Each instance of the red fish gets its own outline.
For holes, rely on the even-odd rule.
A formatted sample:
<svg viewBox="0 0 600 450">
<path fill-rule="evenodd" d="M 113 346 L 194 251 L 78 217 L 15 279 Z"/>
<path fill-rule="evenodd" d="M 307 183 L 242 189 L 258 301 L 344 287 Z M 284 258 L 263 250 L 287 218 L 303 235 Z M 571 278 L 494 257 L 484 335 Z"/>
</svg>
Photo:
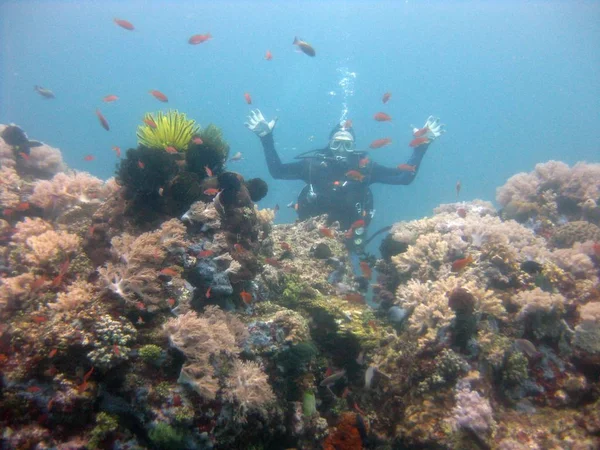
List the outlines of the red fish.
<svg viewBox="0 0 600 450">
<path fill-rule="evenodd" d="M 205 33 L 207 34 L 197 34 L 190 37 L 188 41 L 189 44 L 195 45 L 206 42 L 207 41 L 211 39 L 212 39 L 212 37 L 210 33 Z"/>
<path fill-rule="evenodd" d="M 134 25 L 128 21 L 127 20 L 119 19 L 115 18 L 114 21 L 116 24 L 125 29 L 130 31 L 134 30 Z"/>
<path fill-rule="evenodd" d="M 244 92 L 244 97 L 246 101 L 246 103 L 250 105 L 251 103 L 252 105 L 252 99 L 250 94 L 246 92 L 245 94 Z"/>
<path fill-rule="evenodd" d="M 253 298 L 252 295 L 244 290 L 240 293 L 240 296 L 244 303 L 249 304 L 247 305 L 251 304 Z"/>
<path fill-rule="evenodd" d="M 152 95 L 158 100 L 162 102 L 168 102 L 168 99 L 166 95 L 161 92 L 157 90 L 151 90 L 148 92 Z"/>
<path fill-rule="evenodd" d="M 359 160 L 359 168 L 365 168 L 369 163 L 370 162 L 368 158 L 363 158 Z"/>
<path fill-rule="evenodd" d="M 335 238 L 335 236 L 334 232 L 330 229 L 326 227 L 321 227 L 319 230 L 320 234 L 325 237 L 331 238 Z"/>
<path fill-rule="evenodd" d="M 211 294 L 211 287 L 209 287 L 206 292 L 205 295 L 206 298 L 210 298 Z"/>
<path fill-rule="evenodd" d="M 204 166 L 206 174 L 207 174 L 207 176 L 211 177 L 213 176 L 213 172 L 212 171 L 208 166 Z"/>
<path fill-rule="evenodd" d="M 365 221 L 362 219 L 358 219 L 360 220 L 356 220 L 351 226 L 351 229 L 355 229 L 357 228 L 364 227 L 365 225 Z"/>
<path fill-rule="evenodd" d="M 177 149 L 175 147 L 171 146 L 167 146 L 165 149 L 166 152 L 170 154 L 174 154 L 178 153 Z"/>
<path fill-rule="evenodd" d="M 206 258 L 211 256 L 215 253 L 211 250 L 204 250 L 202 251 L 200 251 L 197 255 L 196 254 L 197 258 Z"/>
<path fill-rule="evenodd" d="M 287 251 L 291 251 L 291 246 L 286 242 L 281 242 L 280 245 L 283 249 Z"/>
<path fill-rule="evenodd" d="M 307 55 L 313 57 L 317 54 L 316 53 L 313 47 L 308 43 L 307 42 L 302 40 L 295 37 L 293 43 L 293 45 L 297 45 L 300 50 Z"/>
<path fill-rule="evenodd" d="M 41 391 L 42 389 L 38 386 L 31 386 L 27 388 L 27 392 L 32 393 L 37 393 Z"/>
<path fill-rule="evenodd" d="M 381 122 L 390 121 L 392 120 L 391 116 L 383 112 L 379 112 L 374 115 L 374 119 L 377 121 Z"/>
<path fill-rule="evenodd" d="M 21 202 L 14 208 L 15 210 L 20 212 L 27 211 L 30 207 L 30 206 L 29 202 Z"/>
<path fill-rule="evenodd" d="M 346 177 L 356 181 L 362 182 L 364 180 L 365 176 L 359 172 L 355 170 L 351 170 L 345 173 L 345 175 Z"/>
<path fill-rule="evenodd" d="M 172 277 L 178 276 L 179 274 L 180 273 L 171 268 L 165 268 L 160 271 L 160 274 Z"/>
<path fill-rule="evenodd" d="M 267 50 L 264 58 L 265 60 L 270 61 L 272 60 L 272 54 L 270 50 Z"/>
<path fill-rule="evenodd" d="M 193 136 L 192 142 L 197 145 L 201 145 L 203 144 L 203 140 L 199 136 L 195 136 L 194 138 Z"/>
<path fill-rule="evenodd" d="M 92 161 L 96 158 L 92 155 L 86 155 L 84 158 L 85 161 Z"/>
<path fill-rule="evenodd" d="M 594 252 L 597 257 L 600 257 L 600 243 L 598 242 L 594 242 L 592 248 Z"/>
<path fill-rule="evenodd" d="M 55 348 L 51 350 L 48 355 L 49 358 L 53 358 L 57 354 L 58 350 Z"/>
<path fill-rule="evenodd" d="M 139 161 L 138 159 L 137 164 L 140 169 L 144 169 L 145 168 L 145 164 L 140 160 Z"/>
<path fill-rule="evenodd" d="M 462 270 L 468 265 L 473 262 L 473 258 L 470 254 L 469 256 L 453 261 L 451 267 L 452 272 L 458 272 Z"/>
<path fill-rule="evenodd" d="M 276 259 L 272 258 L 265 258 L 265 263 L 274 267 L 281 267 L 282 263 Z"/>
<path fill-rule="evenodd" d="M 96 109 L 96 114 L 101 125 L 106 131 L 109 131 L 110 128 L 108 123 L 104 116 L 102 114 L 99 109 Z"/>
<path fill-rule="evenodd" d="M 103 101 L 108 103 L 113 102 L 119 99 L 119 97 L 111 94 L 112 95 L 108 95 L 103 98 Z"/>
<path fill-rule="evenodd" d="M 23 159 L 27 161 L 29 161 L 30 160 L 30 156 L 26 153 L 22 152 L 19 152 L 19 156 Z"/>
<path fill-rule="evenodd" d="M 458 197 L 461 190 L 462 185 L 461 184 L 460 180 L 458 180 L 455 187 L 456 191 L 456 196 Z"/>
<path fill-rule="evenodd" d="M 169 298 L 167 301 L 168 305 L 171 307 L 173 307 L 175 305 L 176 301 L 174 298 Z"/>
<path fill-rule="evenodd" d="M 405 164 L 401 164 L 397 166 L 398 170 L 403 171 L 414 172 L 412 173 L 416 172 L 416 166 L 414 165 Z"/>
<path fill-rule="evenodd" d="M 36 316 L 32 316 L 32 320 L 37 324 L 40 324 L 45 322 L 48 320 L 47 317 L 39 315 L 34 315 Z"/>
<path fill-rule="evenodd" d="M 116 356 L 120 356 L 120 352 L 119 348 L 117 344 L 114 344 L 113 346 L 113 350 L 116 355 Z"/>
<path fill-rule="evenodd" d="M 428 127 L 424 127 L 422 128 L 417 130 L 413 132 L 413 136 L 416 137 L 422 137 L 424 136 L 430 131 Z"/>
<path fill-rule="evenodd" d="M 385 104 L 389 101 L 392 95 L 390 92 L 387 92 L 383 94 L 382 101 Z"/>
<path fill-rule="evenodd" d="M 116 146 L 114 146 L 113 145 L 112 150 L 115 151 L 117 157 L 120 158 L 121 156 L 121 151 L 120 147 Z"/>
<path fill-rule="evenodd" d="M 209 188 L 204 191 L 204 194 L 210 196 L 215 196 L 219 191 L 218 189 L 214 188 Z"/>
<path fill-rule="evenodd" d="M 238 244 L 240 243 L 235 243 L 233 247 L 237 254 L 245 252 L 245 250 L 242 245 Z"/>
<path fill-rule="evenodd" d="M 430 142 L 430 140 L 426 137 L 418 137 L 410 141 L 409 146 L 414 148 L 418 147 L 422 145 L 429 144 Z"/>
<path fill-rule="evenodd" d="M 157 125 L 153 118 L 150 116 L 151 117 L 144 118 L 143 121 L 145 123 L 151 128 L 156 129 L 157 127 Z"/>
<path fill-rule="evenodd" d="M 138 301 L 137 303 L 136 301 L 136 305 L 135 303 L 137 309 L 142 310 L 142 311 L 146 309 L 146 307 L 144 303 L 140 301 Z"/>
<path fill-rule="evenodd" d="M 380 138 L 382 139 L 377 139 L 371 142 L 372 143 L 368 146 L 373 149 L 377 149 L 385 146 L 390 144 L 393 141 L 389 138 Z"/>
<path fill-rule="evenodd" d="M 364 276 L 367 280 L 371 280 L 372 276 L 372 270 L 368 263 L 364 261 L 361 261 L 359 265 Z"/>
</svg>

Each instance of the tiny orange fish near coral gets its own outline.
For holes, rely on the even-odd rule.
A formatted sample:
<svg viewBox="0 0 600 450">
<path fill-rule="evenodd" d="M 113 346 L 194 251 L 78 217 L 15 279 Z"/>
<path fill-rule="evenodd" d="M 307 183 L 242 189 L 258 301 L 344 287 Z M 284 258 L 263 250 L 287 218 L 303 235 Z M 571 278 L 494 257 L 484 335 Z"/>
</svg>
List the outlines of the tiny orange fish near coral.
<svg viewBox="0 0 600 450">
<path fill-rule="evenodd" d="M 244 290 L 240 293 L 240 296 L 244 303 L 249 304 L 247 305 L 251 304 L 252 300 L 252 295 Z"/>
<path fill-rule="evenodd" d="M 372 270 L 368 263 L 364 261 L 363 261 L 361 262 L 360 263 L 360 267 L 362 272 L 364 276 L 367 280 L 371 280 L 372 276 Z"/>
<path fill-rule="evenodd" d="M 140 169 L 144 169 L 145 165 L 141 160 L 138 160 L 137 164 Z"/>
<path fill-rule="evenodd" d="M 391 143 L 393 141 L 389 138 L 380 138 L 382 139 L 377 139 L 371 142 L 372 143 L 368 146 L 373 149 L 377 149 L 385 146 Z"/>
<path fill-rule="evenodd" d="M 334 232 L 330 229 L 326 227 L 321 227 L 319 230 L 320 234 L 325 237 L 331 238 L 335 238 L 335 236 Z"/>
<path fill-rule="evenodd" d="M 382 122 L 390 121 L 393 119 L 389 115 L 383 112 L 379 112 L 374 115 L 374 119 L 377 121 Z"/>
<path fill-rule="evenodd" d="M 213 172 L 212 171 L 208 166 L 204 166 L 206 174 L 207 174 L 207 176 L 211 177 L 213 176 Z"/>
<path fill-rule="evenodd" d="M 463 270 L 465 267 L 473 262 L 473 258 L 470 254 L 469 256 L 453 261 L 451 267 L 452 272 L 457 272 Z"/>
<path fill-rule="evenodd" d="M 171 268 L 165 268 L 160 271 L 160 274 L 173 277 L 178 276 L 179 274 L 177 271 Z"/>
<path fill-rule="evenodd" d="M 365 176 L 359 172 L 355 170 L 351 170 L 347 172 L 346 172 L 345 176 L 353 180 L 361 182 L 364 180 Z"/>
<path fill-rule="evenodd" d="M 163 93 L 157 90 L 151 90 L 148 92 L 152 95 L 158 100 L 162 102 L 168 102 L 168 100 L 167 96 Z"/>
<path fill-rule="evenodd" d="M 210 196 L 215 196 L 219 191 L 218 189 L 214 188 L 209 188 L 204 191 L 204 194 Z"/>
</svg>

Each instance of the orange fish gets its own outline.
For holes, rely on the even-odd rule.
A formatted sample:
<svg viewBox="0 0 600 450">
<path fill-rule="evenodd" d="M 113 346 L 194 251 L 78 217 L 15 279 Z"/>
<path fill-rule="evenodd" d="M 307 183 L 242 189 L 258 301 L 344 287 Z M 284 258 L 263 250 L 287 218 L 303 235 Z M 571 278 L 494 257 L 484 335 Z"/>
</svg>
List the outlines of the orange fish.
<svg viewBox="0 0 600 450">
<path fill-rule="evenodd" d="M 140 301 L 136 302 L 136 308 L 140 310 L 145 310 L 146 308 L 144 303 Z"/>
<path fill-rule="evenodd" d="M 372 143 L 368 146 L 373 149 L 377 149 L 385 146 L 390 144 L 393 141 L 389 138 L 380 138 L 382 139 L 377 139 L 371 142 Z"/>
<path fill-rule="evenodd" d="M 235 243 L 233 247 L 234 247 L 234 250 L 238 253 L 242 253 L 246 250 L 238 243 Z"/>
<path fill-rule="evenodd" d="M 119 356 L 120 356 L 120 352 L 119 348 L 117 344 L 114 344 L 113 346 L 113 350 L 116 355 Z"/>
<path fill-rule="evenodd" d="M 143 121 L 145 123 L 151 128 L 155 129 L 157 128 L 157 124 L 156 123 L 151 116 L 150 117 L 144 118 Z"/>
<path fill-rule="evenodd" d="M 469 256 L 453 261 L 451 267 L 452 272 L 458 272 L 462 270 L 468 265 L 473 262 L 473 258 L 470 254 Z"/>
<path fill-rule="evenodd" d="M 353 180 L 361 182 L 364 180 L 365 176 L 359 172 L 355 170 L 351 170 L 347 172 L 346 172 L 345 176 Z"/>
<path fill-rule="evenodd" d="M 429 144 L 430 140 L 426 137 L 418 137 L 409 142 L 409 146 L 415 148 L 425 144 Z"/>
<path fill-rule="evenodd" d="M 377 121 L 381 122 L 390 121 L 392 120 L 391 116 L 383 112 L 379 112 L 374 115 L 374 119 Z"/>
<path fill-rule="evenodd" d="M 387 92 L 383 94 L 382 101 L 385 104 L 389 101 L 392 95 L 390 92 Z"/>
<path fill-rule="evenodd" d="M 168 102 L 168 99 L 166 95 L 161 92 L 157 90 L 151 90 L 148 92 L 152 95 L 158 100 L 162 102 Z"/>
<path fill-rule="evenodd" d="M 204 250 L 202 251 L 200 251 L 197 255 L 196 254 L 197 258 L 206 258 L 211 256 L 215 253 L 211 250 Z"/>
<path fill-rule="evenodd" d="M 291 246 L 286 242 L 281 242 L 280 245 L 283 249 L 287 251 L 291 251 Z"/>
<path fill-rule="evenodd" d="M 430 131 L 428 127 L 424 127 L 422 128 L 417 130 L 413 132 L 413 136 L 416 137 L 422 137 L 424 136 Z"/>
<path fill-rule="evenodd" d="M 199 136 L 195 136 L 194 138 L 193 136 L 192 142 L 197 145 L 201 145 L 203 144 L 203 140 Z"/>
<path fill-rule="evenodd" d="M 594 242 L 592 248 L 594 252 L 597 257 L 600 257 L 600 243 L 598 242 Z"/>
<path fill-rule="evenodd" d="M 176 301 L 174 298 L 169 298 L 167 301 L 168 305 L 171 307 L 173 307 L 175 305 Z"/>
<path fill-rule="evenodd" d="M 368 165 L 370 161 L 369 158 L 363 158 L 359 160 L 359 168 L 364 168 Z"/>
<path fill-rule="evenodd" d="M 206 298 L 210 298 L 211 294 L 211 287 L 209 287 L 206 292 L 205 295 Z"/>
<path fill-rule="evenodd" d="M 326 227 L 321 227 L 319 230 L 320 234 L 325 237 L 331 238 L 335 238 L 335 236 L 334 232 L 330 229 Z"/>
<path fill-rule="evenodd" d="M 85 161 L 92 161 L 96 158 L 92 155 L 86 155 L 84 158 Z"/>
<path fill-rule="evenodd" d="M 160 271 L 160 274 L 172 277 L 178 276 L 179 274 L 180 273 L 171 268 L 165 268 Z"/>
<path fill-rule="evenodd" d="M 110 128 L 108 123 L 106 119 L 102 114 L 99 109 L 96 109 L 96 114 L 101 125 L 106 131 L 109 131 Z"/>
<path fill-rule="evenodd" d="M 145 164 L 140 160 L 139 161 L 138 159 L 137 164 L 140 169 L 144 169 L 145 168 Z"/>
<path fill-rule="evenodd" d="M 212 171 L 208 166 L 204 166 L 206 174 L 207 174 L 207 176 L 211 177 L 213 176 L 213 172 Z"/>
<path fill-rule="evenodd" d="M 84 382 L 88 382 L 87 381 L 90 377 L 92 374 L 94 370 L 94 367 L 92 367 L 89 371 L 84 374 L 83 379 Z"/>
<path fill-rule="evenodd" d="M 308 43 L 307 42 L 302 40 L 295 37 L 293 43 L 293 45 L 297 45 L 300 50 L 307 55 L 313 57 L 317 54 L 316 53 L 313 47 Z"/>
<path fill-rule="evenodd" d="M 252 295 L 244 290 L 240 293 L 240 296 L 244 303 L 249 304 L 247 305 L 251 304 L 253 298 Z"/>
<path fill-rule="evenodd" d="M 30 205 L 28 202 L 21 202 L 14 208 L 16 211 L 20 211 L 21 212 L 25 211 L 29 209 Z"/>
<path fill-rule="evenodd" d="M 27 388 L 27 392 L 32 393 L 37 393 L 41 391 L 42 389 L 38 386 L 31 386 Z"/>
<path fill-rule="evenodd" d="M 133 24 L 126 20 L 120 19 L 115 18 L 114 21 L 116 24 L 125 29 L 130 31 L 134 30 L 134 28 Z"/>
<path fill-rule="evenodd" d="M 349 293 L 344 296 L 345 300 L 351 303 L 360 304 L 364 304 L 365 300 L 364 296 L 358 293 Z"/>
<path fill-rule="evenodd" d="M 27 161 L 31 160 L 30 159 L 30 156 L 27 154 L 23 152 L 19 152 L 19 156 L 23 159 Z"/>
<path fill-rule="evenodd" d="M 48 355 L 49 358 L 54 358 L 52 357 L 56 356 L 58 350 L 55 348 L 51 350 Z"/>
<path fill-rule="evenodd" d="M 364 227 L 365 225 L 365 221 L 362 219 L 358 219 L 360 220 L 356 220 L 351 226 L 351 229 L 355 229 L 357 228 Z"/>
<path fill-rule="evenodd" d="M 250 105 L 251 103 L 252 105 L 252 99 L 250 94 L 246 92 L 245 94 L 244 92 L 244 97 L 246 101 L 246 103 Z"/>
<path fill-rule="evenodd" d="M 368 263 L 364 261 L 363 261 L 361 262 L 360 263 L 360 267 L 362 272 L 364 276 L 367 280 L 371 280 L 372 276 L 372 270 Z"/>
<path fill-rule="evenodd" d="M 219 191 L 218 189 L 214 188 L 209 188 L 204 191 L 204 194 L 210 196 L 215 196 Z"/>
<path fill-rule="evenodd" d="M 396 167 L 401 171 L 405 171 L 412 172 L 414 173 L 416 170 L 416 166 L 414 165 L 405 164 L 401 164 Z"/>
<path fill-rule="evenodd" d="M 458 180 L 456 184 L 456 188 L 455 186 L 456 192 L 456 193 L 457 198 L 461 190 L 462 185 L 461 184 L 460 180 Z"/>
<path fill-rule="evenodd" d="M 272 60 L 272 54 L 270 50 L 267 50 L 264 58 L 265 60 L 270 61 Z"/>
<path fill-rule="evenodd" d="M 274 267 L 281 267 L 281 262 L 276 259 L 272 258 L 265 258 L 265 263 Z"/>
<path fill-rule="evenodd" d="M 166 152 L 170 154 L 174 154 L 178 153 L 177 149 L 175 147 L 171 146 L 167 146 L 165 149 Z"/>
<path fill-rule="evenodd" d="M 36 316 L 32 316 L 32 320 L 37 324 L 40 324 L 45 322 L 48 320 L 47 317 L 39 315 L 34 315 Z"/>
<path fill-rule="evenodd" d="M 103 98 L 103 101 L 108 103 L 113 102 L 119 99 L 119 97 L 115 95 L 108 95 Z"/>
<path fill-rule="evenodd" d="M 343 129 L 347 130 L 353 127 L 353 123 L 351 119 L 346 119 L 342 126 Z"/>
<path fill-rule="evenodd" d="M 195 45 L 206 42 L 207 41 L 211 39 L 212 39 L 212 37 L 210 33 L 205 33 L 207 34 L 197 34 L 190 37 L 188 41 L 189 44 Z"/>
<path fill-rule="evenodd" d="M 120 147 L 116 146 L 114 146 L 113 145 L 112 150 L 115 151 L 117 157 L 120 158 L 121 156 L 121 151 Z"/>
</svg>

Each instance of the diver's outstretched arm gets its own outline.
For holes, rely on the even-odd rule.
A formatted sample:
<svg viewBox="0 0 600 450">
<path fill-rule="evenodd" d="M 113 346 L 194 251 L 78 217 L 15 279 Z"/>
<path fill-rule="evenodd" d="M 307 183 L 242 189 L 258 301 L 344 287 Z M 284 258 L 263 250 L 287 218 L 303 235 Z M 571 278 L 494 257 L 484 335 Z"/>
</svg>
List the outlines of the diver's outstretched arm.
<svg viewBox="0 0 600 450">
<path fill-rule="evenodd" d="M 299 180 L 305 180 L 307 177 L 307 161 L 303 161 L 305 160 L 283 164 L 275 148 L 273 137 L 273 131 L 277 119 L 267 122 L 259 109 L 252 111 L 245 126 L 260 137 L 269 171 L 272 177 L 276 179 Z"/>
<path fill-rule="evenodd" d="M 373 163 L 371 170 L 370 183 L 399 184 L 406 185 L 411 183 L 415 178 L 421 162 L 430 144 L 445 132 L 445 125 L 441 123 L 439 118 L 430 115 L 422 128 L 413 128 L 413 135 L 414 139 L 408 145 L 414 148 L 413 153 L 409 159 L 405 164 L 401 164 L 395 168 L 386 167 Z"/>
</svg>

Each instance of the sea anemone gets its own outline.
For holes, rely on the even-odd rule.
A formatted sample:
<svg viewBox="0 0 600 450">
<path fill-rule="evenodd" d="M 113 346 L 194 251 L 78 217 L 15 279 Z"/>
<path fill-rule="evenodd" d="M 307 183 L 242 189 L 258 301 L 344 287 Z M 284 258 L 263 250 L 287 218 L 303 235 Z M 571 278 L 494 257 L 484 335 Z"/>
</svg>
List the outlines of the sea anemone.
<svg viewBox="0 0 600 450">
<path fill-rule="evenodd" d="M 172 147 L 179 151 L 183 151 L 187 150 L 191 140 L 199 132 L 199 127 L 193 119 L 187 119 L 186 114 L 176 111 L 170 110 L 166 113 L 159 112 L 154 116 L 150 113 L 145 114 L 144 119 L 145 124 L 138 126 L 137 135 L 139 144 L 149 148 L 158 149 L 165 149 L 168 147 Z M 149 126 L 153 121 L 156 126 Z"/>
</svg>

